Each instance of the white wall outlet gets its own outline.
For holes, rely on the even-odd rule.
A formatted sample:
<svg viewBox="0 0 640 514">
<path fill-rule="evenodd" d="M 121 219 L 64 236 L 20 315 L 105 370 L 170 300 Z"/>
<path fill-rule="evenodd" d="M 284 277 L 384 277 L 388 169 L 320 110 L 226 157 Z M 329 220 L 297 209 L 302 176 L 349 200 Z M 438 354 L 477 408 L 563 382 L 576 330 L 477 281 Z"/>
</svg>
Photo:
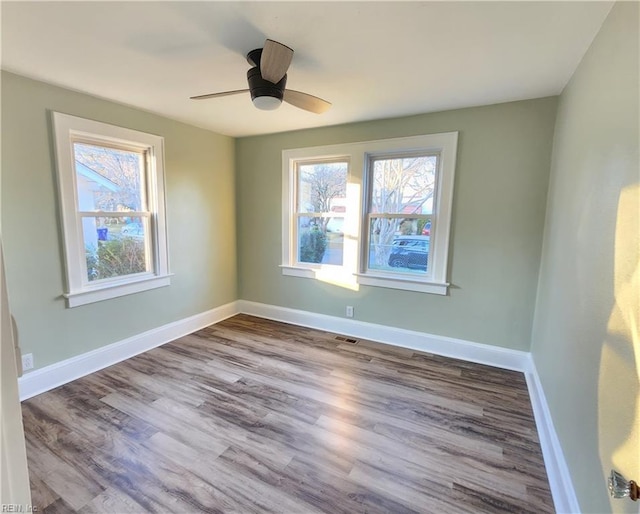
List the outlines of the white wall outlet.
<svg viewBox="0 0 640 514">
<path fill-rule="evenodd" d="M 32 352 L 28 354 L 26 354 L 22 355 L 22 363 L 23 371 L 33 369 L 34 365 L 34 361 Z"/>
<path fill-rule="evenodd" d="M 352 306 L 346 306 L 346 317 L 351 318 L 355 317 L 354 316 L 354 307 Z"/>
</svg>

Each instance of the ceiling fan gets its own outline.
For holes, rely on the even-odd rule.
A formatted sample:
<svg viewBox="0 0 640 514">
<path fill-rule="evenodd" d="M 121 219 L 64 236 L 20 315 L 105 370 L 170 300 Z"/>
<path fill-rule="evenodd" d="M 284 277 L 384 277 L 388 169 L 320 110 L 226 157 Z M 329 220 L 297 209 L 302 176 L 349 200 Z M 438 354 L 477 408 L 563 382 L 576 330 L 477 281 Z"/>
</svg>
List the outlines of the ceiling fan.
<svg viewBox="0 0 640 514">
<path fill-rule="evenodd" d="M 253 104 L 257 108 L 263 110 L 273 110 L 278 108 L 283 101 L 302 109 L 318 114 L 325 112 L 331 107 L 331 103 L 309 94 L 285 88 L 287 80 L 287 71 L 291 63 L 294 52 L 291 48 L 273 40 L 267 39 L 263 48 L 250 51 L 247 55 L 247 61 L 252 66 L 247 73 L 249 89 L 235 90 L 189 97 L 194 100 L 201 100 L 246 93 L 250 92 Z"/>
</svg>

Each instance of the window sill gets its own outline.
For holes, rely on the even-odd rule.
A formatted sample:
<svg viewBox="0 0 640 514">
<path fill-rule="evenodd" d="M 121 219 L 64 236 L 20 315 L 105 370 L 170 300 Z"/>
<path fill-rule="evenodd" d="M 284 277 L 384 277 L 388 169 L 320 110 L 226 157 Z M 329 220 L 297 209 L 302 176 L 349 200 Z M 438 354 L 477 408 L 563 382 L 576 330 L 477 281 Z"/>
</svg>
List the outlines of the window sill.
<svg viewBox="0 0 640 514">
<path fill-rule="evenodd" d="M 168 286 L 170 285 L 170 277 L 174 274 L 167 274 L 167 275 L 138 278 L 138 279 L 115 283 L 111 283 L 88 289 L 71 293 L 67 293 L 63 295 L 67 301 L 67 307 L 71 308 L 92 303 L 153 289 Z"/>
<path fill-rule="evenodd" d="M 316 270 L 311 268 L 306 268 L 296 267 L 288 265 L 280 265 L 283 275 L 298 277 L 307 278 L 316 278 Z"/>
<path fill-rule="evenodd" d="M 346 274 L 357 279 L 357 284 L 419 292 L 446 296 L 448 292 L 449 283 L 431 282 L 402 277 L 398 277 L 384 276 L 359 273 L 353 273 L 343 272 L 342 275 Z M 305 268 L 286 265 L 280 265 L 283 275 L 303 278 L 322 279 L 322 268 Z"/>
<path fill-rule="evenodd" d="M 375 276 L 370 274 L 364 274 L 358 273 L 356 274 L 359 285 L 364 285 L 397 289 L 433 294 L 444 295 L 448 295 L 448 283 L 433 282 L 429 282 L 422 280 L 414 280 L 410 278 L 400 277 Z"/>
</svg>

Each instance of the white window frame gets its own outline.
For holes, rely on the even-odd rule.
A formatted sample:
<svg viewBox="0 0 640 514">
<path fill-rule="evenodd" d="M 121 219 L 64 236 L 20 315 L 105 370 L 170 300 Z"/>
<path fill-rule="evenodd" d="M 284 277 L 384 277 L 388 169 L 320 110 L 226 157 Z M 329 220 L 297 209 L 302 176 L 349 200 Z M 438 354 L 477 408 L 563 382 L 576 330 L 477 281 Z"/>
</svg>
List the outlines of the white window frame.
<svg viewBox="0 0 640 514">
<path fill-rule="evenodd" d="M 52 111 L 60 205 L 66 270 L 66 290 L 63 295 L 69 308 L 170 285 L 170 279 L 165 210 L 164 173 L 164 139 L 159 136 Z M 144 239 L 150 242 L 146 250 L 150 271 L 93 282 L 88 281 L 86 259 L 82 227 L 82 218 L 89 213 L 79 211 L 73 142 L 82 142 L 144 153 L 146 157 L 145 178 L 148 211 L 127 214 L 148 218 L 147 226 L 150 237 Z M 92 211 L 91 216 L 109 216 L 108 212 Z"/>
<path fill-rule="evenodd" d="M 283 159 L 282 274 L 291 276 L 313 278 L 317 276 L 317 266 L 303 266 L 295 260 L 296 242 L 294 225 L 296 208 L 295 173 L 297 162 L 345 159 L 350 163 L 347 188 L 347 211 L 345 215 L 345 237 L 345 245 L 342 272 L 356 276 L 357 284 L 444 295 L 448 294 L 448 262 L 452 208 L 456 161 L 458 132 L 444 133 L 287 150 L 283 150 Z M 438 154 L 438 162 L 433 218 L 438 221 L 431 240 L 428 273 L 423 277 L 400 273 L 367 270 L 366 255 L 368 240 L 367 206 L 369 193 L 368 164 L 372 157 L 399 155 L 425 155 Z M 355 248 L 347 248 L 347 240 L 355 241 Z"/>
</svg>

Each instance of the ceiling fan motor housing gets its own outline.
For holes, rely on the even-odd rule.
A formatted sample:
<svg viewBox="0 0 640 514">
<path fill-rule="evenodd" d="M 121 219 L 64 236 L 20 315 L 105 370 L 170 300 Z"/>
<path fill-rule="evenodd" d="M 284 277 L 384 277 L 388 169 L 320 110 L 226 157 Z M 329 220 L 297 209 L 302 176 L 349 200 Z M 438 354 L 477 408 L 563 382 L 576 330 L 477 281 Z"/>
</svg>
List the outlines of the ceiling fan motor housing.
<svg viewBox="0 0 640 514">
<path fill-rule="evenodd" d="M 267 96 L 276 98 L 281 101 L 283 100 L 284 92 L 286 86 L 287 74 L 276 84 L 263 79 L 259 67 L 253 67 L 247 71 L 247 78 L 252 100 L 254 100 L 259 97 Z"/>
</svg>

